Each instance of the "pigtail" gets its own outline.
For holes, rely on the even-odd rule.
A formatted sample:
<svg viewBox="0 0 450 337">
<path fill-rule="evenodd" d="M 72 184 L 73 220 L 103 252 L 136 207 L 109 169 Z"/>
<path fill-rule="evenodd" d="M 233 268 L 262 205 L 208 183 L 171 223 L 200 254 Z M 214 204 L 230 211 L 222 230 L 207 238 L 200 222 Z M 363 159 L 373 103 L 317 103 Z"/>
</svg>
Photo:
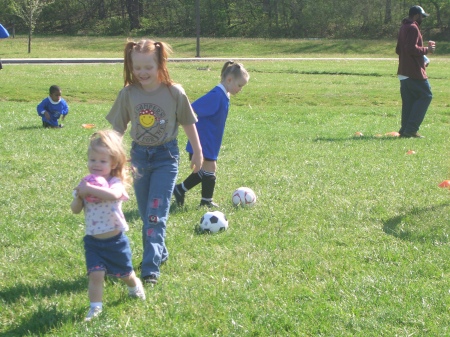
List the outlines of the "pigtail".
<svg viewBox="0 0 450 337">
<path fill-rule="evenodd" d="M 225 62 L 225 63 L 222 68 L 221 73 L 221 77 L 223 80 L 226 76 L 227 69 L 229 66 L 234 64 L 234 61 L 230 61 L 232 60 Z"/>
<path fill-rule="evenodd" d="M 132 41 L 128 42 L 125 46 L 124 53 L 124 68 L 123 72 L 124 80 L 124 86 L 127 86 L 136 82 L 133 75 L 132 52 L 142 53 L 155 53 L 158 67 L 158 80 L 166 85 L 171 86 L 173 82 L 170 77 L 167 67 L 168 57 L 172 50 L 170 46 L 163 42 L 157 42 L 147 39 L 143 39 L 136 43 Z"/>
<path fill-rule="evenodd" d="M 227 76 L 231 75 L 235 78 L 244 78 L 248 79 L 249 78 L 249 74 L 241 63 L 237 63 L 233 61 L 229 61 L 225 62 L 221 72 L 221 78 L 222 82 Z"/>
<path fill-rule="evenodd" d="M 163 83 L 169 86 L 170 86 L 174 83 L 173 82 L 170 77 L 169 72 L 167 68 L 167 64 L 169 55 L 172 51 L 172 50 L 169 45 L 163 42 L 154 42 L 155 49 L 156 55 L 157 53 L 158 67 L 158 79 Z"/>
<path fill-rule="evenodd" d="M 132 41 L 131 41 L 126 44 L 124 52 L 124 68 L 123 72 L 124 80 L 124 87 L 129 85 L 133 83 L 132 72 L 132 63 L 131 54 L 135 47 L 136 47 L 136 43 Z"/>
</svg>

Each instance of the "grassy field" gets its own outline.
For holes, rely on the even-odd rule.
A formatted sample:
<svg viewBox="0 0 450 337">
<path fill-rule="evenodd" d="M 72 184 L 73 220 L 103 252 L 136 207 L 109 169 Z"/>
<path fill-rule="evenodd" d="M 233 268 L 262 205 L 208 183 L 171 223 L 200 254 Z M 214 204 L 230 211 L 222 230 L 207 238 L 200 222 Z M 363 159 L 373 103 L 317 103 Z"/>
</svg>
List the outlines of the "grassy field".
<svg viewBox="0 0 450 337">
<path fill-rule="evenodd" d="M 450 198 L 450 190 L 437 187 L 442 180 L 450 179 L 449 142 L 450 108 L 448 86 L 450 78 L 450 57 L 432 57 L 428 70 L 434 98 L 420 131 L 425 139 L 397 139 L 384 134 L 398 130 L 400 113 L 399 84 L 395 74 L 397 62 L 392 60 L 250 61 L 244 63 L 252 78 L 240 95 L 233 97 L 219 164 L 215 200 L 229 219 L 229 230 L 216 235 L 199 235 L 195 229 L 205 210 L 197 209 L 200 197 L 199 188 L 188 193 L 185 208 L 172 208 L 166 240 L 171 255 L 156 286 L 147 288 L 147 302 L 129 299 L 122 283 L 109 279 L 106 284 L 103 315 L 89 324 L 82 322 L 89 306 L 82 241 L 84 230 L 83 216 L 70 213 L 71 190 L 86 173 L 86 153 L 88 138 L 93 131 L 80 127 L 84 123 L 94 123 L 97 130 L 109 127 L 105 117 L 123 84 L 120 64 L 60 65 L 5 65 L 1 71 L 0 122 L 0 160 L 2 196 L 0 200 L 0 336 L 401 336 L 449 336 L 450 306 Z M 169 63 L 173 79 L 182 84 L 193 101 L 218 83 L 222 63 L 209 62 L 210 71 L 199 70 L 205 62 Z M 35 109 L 52 84 L 59 84 L 71 109 L 63 130 L 43 130 Z M 37 57 L 121 57 L 116 50 L 124 41 L 106 43 L 80 52 L 81 40 L 56 40 L 49 49 L 64 45 L 56 53 L 39 52 Z M 134 265 L 138 266 L 142 253 L 140 233 L 141 226 L 134 194 L 131 190 L 131 200 L 123 205 L 129 223 Z M 298 57 L 290 41 L 265 41 L 281 54 L 260 51 L 259 47 L 247 53 L 222 49 L 207 56 L 267 57 L 280 55 Z M 259 199 L 252 209 L 233 208 L 230 194 L 239 186 L 252 187 Z M 8 40 L 1 43 L 3 59 L 25 57 L 9 44 L 15 41 Z M 191 57 L 192 46 L 183 46 L 183 39 L 172 41 L 177 57 Z M 341 46 L 319 48 L 312 54 L 336 56 L 348 44 L 343 40 Z M 188 175 L 188 159 L 184 151 L 180 163 L 180 179 Z M 383 57 L 392 57 L 392 42 L 388 42 Z M 180 132 L 180 148 L 184 148 L 186 137 Z M 127 134 L 125 142 L 128 149 L 131 140 Z M 367 52 L 362 57 L 381 55 Z M 355 132 L 362 132 L 364 136 L 355 138 Z M 376 47 L 367 45 L 366 52 Z"/>
<path fill-rule="evenodd" d="M 245 39 L 225 38 L 221 39 L 203 38 L 200 41 L 200 57 L 227 57 L 232 58 L 247 57 L 263 57 L 267 58 L 294 57 L 300 58 L 305 57 L 381 57 L 386 58 L 395 57 L 395 40 L 354 40 L 290 39 L 269 40 L 265 39 Z M 123 57 L 123 47 L 127 40 L 127 37 L 68 37 L 64 36 L 44 37 L 37 36 L 32 38 L 31 53 L 27 52 L 28 36 L 15 36 L 17 37 L 2 40 L 0 44 L 0 57 L 5 59 L 12 58 L 83 58 L 87 57 L 96 58 L 100 57 L 109 58 Z M 167 42 L 173 47 L 174 51 L 172 58 L 191 58 L 196 56 L 196 38 L 152 38 Z M 450 41 L 437 41 L 437 49 L 435 57 L 447 57 L 450 53 Z M 138 40 L 142 37 L 130 37 L 134 40 Z"/>
</svg>

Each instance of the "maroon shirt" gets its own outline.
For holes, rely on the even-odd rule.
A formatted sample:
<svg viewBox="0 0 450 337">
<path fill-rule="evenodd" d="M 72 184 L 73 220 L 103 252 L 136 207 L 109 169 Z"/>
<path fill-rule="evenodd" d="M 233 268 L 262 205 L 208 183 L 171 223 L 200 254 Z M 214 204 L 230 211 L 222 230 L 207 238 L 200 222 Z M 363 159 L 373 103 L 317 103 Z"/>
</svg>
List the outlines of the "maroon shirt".
<svg viewBox="0 0 450 337">
<path fill-rule="evenodd" d="M 396 49 L 396 52 L 399 56 L 399 65 L 397 74 L 409 77 L 409 78 L 423 80 L 427 79 L 427 76 L 425 68 L 424 57 L 422 57 L 428 53 L 428 48 L 423 46 L 423 40 L 417 23 L 409 18 L 405 18 L 402 22 L 402 26 L 400 27 Z"/>
</svg>

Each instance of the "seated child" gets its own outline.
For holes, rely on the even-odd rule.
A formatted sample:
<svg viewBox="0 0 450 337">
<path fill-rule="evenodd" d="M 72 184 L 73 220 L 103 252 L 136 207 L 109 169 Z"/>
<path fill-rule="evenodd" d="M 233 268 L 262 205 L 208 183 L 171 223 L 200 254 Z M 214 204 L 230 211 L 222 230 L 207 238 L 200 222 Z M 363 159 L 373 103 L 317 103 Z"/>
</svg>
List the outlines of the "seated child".
<svg viewBox="0 0 450 337">
<path fill-rule="evenodd" d="M 58 123 L 59 118 L 62 116 L 62 120 L 64 120 L 69 111 L 68 106 L 66 102 L 61 96 L 61 91 L 60 86 L 52 85 L 49 90 L 49 97 L 45 98 L 37 107 L 37 111 L 38 115 L 42 117 L 43 127 L 48 128 L 60 128 L 64 126 Z"/>
</svg>

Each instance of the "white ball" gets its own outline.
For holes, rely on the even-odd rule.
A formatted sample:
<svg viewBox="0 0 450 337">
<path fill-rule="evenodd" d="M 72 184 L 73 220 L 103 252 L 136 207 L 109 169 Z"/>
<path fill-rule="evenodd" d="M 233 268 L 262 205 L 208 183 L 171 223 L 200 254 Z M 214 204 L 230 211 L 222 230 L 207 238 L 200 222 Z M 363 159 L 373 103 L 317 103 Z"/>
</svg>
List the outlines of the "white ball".
<svg viewBox="0 0 450 337">
<path fill-rule="evenodd" d="M 228 226 L 228 222 L 226 217 L 222 212 L 218 211 L 210 211 L 205 213 L 202 217 L 200 221 L 200 229 L 205 232 L 216 233 L 220 231 L 222 231 L 227 230 Z"/>
<path fill-rule="evenodd" d="M 253 190 L 247 187 L 240 187 L 234 191 L 232 195 L 232 201 L 235 206 L 253 206 L 256 202 L 256 195 Z"/>
</svg>

